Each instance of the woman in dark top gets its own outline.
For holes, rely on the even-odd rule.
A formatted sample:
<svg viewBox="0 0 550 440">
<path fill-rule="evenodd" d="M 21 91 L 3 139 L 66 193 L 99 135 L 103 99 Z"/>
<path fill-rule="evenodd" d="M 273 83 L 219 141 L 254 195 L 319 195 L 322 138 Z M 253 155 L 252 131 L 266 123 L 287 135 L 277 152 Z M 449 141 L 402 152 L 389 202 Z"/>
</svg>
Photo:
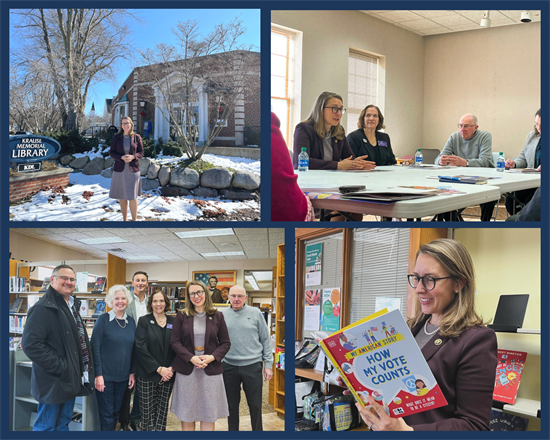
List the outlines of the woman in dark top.
<svg viewBox="0 0 550 440">
<path fill-rule="evenodd" d="M 121 129 L 113 138 L 110 150 L 110 156 L 115 160 L 112 177 L 109 197 L 115 199 L 119 199 L 123 218 L 123 221 L 127 221 L 127 217 L 128 203 L 130 206 L 130 210 L 133 222 L 137 220 L 138 196 L 141 195 L 141 177 L 139 161 L 143 156 L 144 152 L 141 137 L 137 134 L 133 132 L 134 125 L 130 117 L 126 116 L 121 119 Z"/>
<path fill-rule="evenodd" d="M 175 355 L 170 345 L 174 316 L 167 316 L 166 312 L 170 310 L 170 301 L 166 295 L 161 289 L 157 289 L 149 298 L 147 304 L 148 314 L 139 318 L 135 339 L 135 344 L 137 353 L 135 365 L 142 420 L 142 431 L 166 431 L 168 405 L 174 382 L 172 365 Z"/>
<path fill-rule="evenodd" d="M 349 144 L 355 156 L 367 156 L 371 167 L 396 164 L 396 160 L 392 150 L 389 136 L 385 133 L 378 131 L 385 128 L 383 115 L 378 107 L 374 105 L 368 105 L 361 113 L 358 119 L 358 129 L 348 135 Z"/>
<path fill-rule="evenodd" d="M 369 163 L 364 161 L 365 157 L 354 157 L 345 134 L 344 128 L 340 125 L 340 121 L 346 110 L 343 106 L 342 97 L 333 92 L 323 92 L 316 100 L 308 118 L 296 126 L 294 137 L 294 144 L 293 163 L 294 169 L 298 169 L 298 157 L 303 146 L 309 156 L 309 169 L 316 170 L 354 170 L 369 169 Z"/>
<path fill-rule="evenodd" d="M 91 342 L 95 369 L 97 373 L 95 379 L 96 393 L 98 404 L 101 431 L 114 431 L 118 420 L 118 416 L 126 388 L 133 388 L 135 381 L 135 376 L 131 371 L 131 364 L 136 326 L 134 319 L 126 314 L 126 308 L 133 299 L 126 287 L 121 285 L 115 285 L 110 288 L 106 298 L 106 303 L 112 310 L 101 315 L 96 321 Z"/>
</svg>

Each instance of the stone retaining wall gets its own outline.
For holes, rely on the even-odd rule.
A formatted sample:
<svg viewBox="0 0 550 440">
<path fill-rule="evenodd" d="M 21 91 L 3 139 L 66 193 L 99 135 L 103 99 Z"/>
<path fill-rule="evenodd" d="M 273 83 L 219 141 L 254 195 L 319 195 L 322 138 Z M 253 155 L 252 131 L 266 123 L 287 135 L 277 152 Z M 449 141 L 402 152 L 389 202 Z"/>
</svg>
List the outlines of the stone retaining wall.
<svg viewBox="0 0 550 440">
<path fill-rule="evenodd" d="M 69 176 L 73 169 L 59 168 L 58 170 L 33 172 L 23 174 L 20 176 L 10 177 L 9 200 L 10 203 L 18 201 L 43 189 L 48 187 L 59 186 L 65 188 L 69 182 Z"/>
</svg>

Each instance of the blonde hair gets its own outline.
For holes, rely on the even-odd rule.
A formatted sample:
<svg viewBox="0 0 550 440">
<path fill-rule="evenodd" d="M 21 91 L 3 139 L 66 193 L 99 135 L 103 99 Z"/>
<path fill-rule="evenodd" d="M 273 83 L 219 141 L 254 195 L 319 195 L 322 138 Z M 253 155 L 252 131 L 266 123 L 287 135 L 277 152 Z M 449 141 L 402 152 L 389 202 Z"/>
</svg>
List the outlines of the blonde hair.
<svg viewBox="0 0 550 440">
<path fill-rule="evenodd" d="M 117 291 L 122 291 L 124 292 L 127 299 L 127 304 L 129 305 L 133 300 L 133 295 L 131 295 L 128 289 L 123 285 L 118 284 L 111 287 L 110 287 L 106 296 L 105 301 L 109 308 L 113 308 L 113 302 L 114 296 Z"/>
<path fill-rule="evenodd" d="M 322 138 L 326 137 L 323 114 L 326 103 L 332 98 L 336 98 L 344 102 L 341 96 L 332 92 L 322 92 L 317 98 L 308 117 L 304 122 L 312 124 L 316 133 Z M 345 136 L 345 131 L 340 123 L 336 126 L 331 127 L 329 136 L 334 137 L 338 140 L 342 140 Z"/>
<path fill-rule="evenodd" d="M 439 332 L 442 336 L 451 337 L 456 337 L 469 328 L 475 326 L 484 326 L 485 324 L 482 317 L 475 311 L 475 276 L 473 264 L 470 254 L 463 244 L 453 239 L 438 239 L 426 244 L 421 245 L 417 253 L 416 258 L 422 253 L 435 259 L 449 274 L 453 280 L 459 284 L 459 289 L 446 309 L 440 322 Z M 411 328 L 423 321 L 426 316 L 422 311 L 418 296 L 416 302 L 416 315 L 407 321 L 410 328 Z"/>
<path fill-rule="evenodd" d="M 119 132 L 116 134 L 122 134 L 124 133 L 124 129 L 122 127 L 122 121 L 126 120 L 125 119 L 130 121 L 131 125 L 131 127 L 129 135 L 131 137 L 133 137 L 135 134 L 133 130 L 134 128 L 134 124 L 132 120 L 129 116 L 125 116 L 121 118 L 120 122 L 121 124 Z"/>
<path fill-rule="evenodd" d="M 209 290 L 203 282 L 197 281 L 192 281 L 187 284 L 185 299 L 186 299 L 185 304 L 184 313 L 188 316 L 195 316 L 196 314 L 195 307 L 190 298 L 189 293 L 189 288 L 192 286 L 199 286 L 203 289 L 205 298 L 204 309 L 207 314 L 211 315 L 217 312 L 213 305 L 213 304 Z"/>
</svg>

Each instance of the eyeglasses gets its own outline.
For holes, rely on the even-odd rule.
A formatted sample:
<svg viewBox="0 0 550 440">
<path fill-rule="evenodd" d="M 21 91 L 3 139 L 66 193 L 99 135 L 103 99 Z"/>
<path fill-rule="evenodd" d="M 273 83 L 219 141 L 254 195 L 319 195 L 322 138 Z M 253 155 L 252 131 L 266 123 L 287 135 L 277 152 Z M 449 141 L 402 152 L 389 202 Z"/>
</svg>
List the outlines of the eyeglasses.
<svg viewBox="0 0 550 440">
<path fill-rule="evenodd" d="M 329 108 L 331 109 L 333 113 L 338 114 L 336 113 L 341 112 L 343 116 L 346 112 L 346 110 L 345 108 L 333 107 L 324 107 L 324 109 Z"/>
<path fill-rule="evenodd" d="M 238 298 L 238 299 L 242 299 L 246 297 L 246 295 L 229 295 L 229 298 L 233 299 Z"/>
<path fill-rule="evenodd" d="M 413 288 L 416 289 L 421 280 L 424 287 L 428 292 L 434 289 L 438 280 L 454 278 L 450 276 L 446 277 L 435 278 L 429 275 L 422 277 L 412 274 L 407 275 L 409 285 Z"/>
<path fill-rule="evenodd" d="M 205 292 L 202 290 L 198 291 L 189 293 L 189 295 L 190 297 L 195 296 L 200 297 L 204 296 Z"/>
<path fill-rule="evenodd" d="M 76 279 L 75 278 L 71 278 L 63 276 L 60 276 L 54 275 L 54 277 L 59 278 L 66 282 L 75 283 L 76 281 Z"/>
<path fill-rule="evenodd" d="M 125 123 L 120 124 L 124 126 L 125 125 L 131 125 L 131 123 L 127 122 Z"/>
<path fill-rule="evenodd" d="M 472 128 L 470 127 L 474 127 L 477 125 L 461 124 L 457 124 L 457 127 L 460 129 L 464 128 L 465 129 Z"/>
</svg>

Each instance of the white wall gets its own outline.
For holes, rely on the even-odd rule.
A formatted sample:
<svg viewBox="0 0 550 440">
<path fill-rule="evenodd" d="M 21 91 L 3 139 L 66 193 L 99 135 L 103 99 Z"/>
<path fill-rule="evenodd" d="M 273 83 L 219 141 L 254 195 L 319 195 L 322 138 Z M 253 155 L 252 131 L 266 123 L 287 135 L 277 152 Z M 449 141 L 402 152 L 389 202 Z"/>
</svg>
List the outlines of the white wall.
<svg viewBox="0 0 550 440">
<path fill-rule="evenodd" d="M 520 153 L 528 133 L 533 129 L 535 113 L 541 106 L 541 71 L 540 22 L 425 37 L 424 126 L 423 148 L 442 148 L 451 133 L 458 130 L 456 125 L 463 114 L 472 112 L 477 116 L 480 129 L 492 133 L 494 152 L 504 151 L 506 158 L 514 158 Z"/>
<path fill-rule="evenodd" d="M 350 47 L 386 56 L 385 131 L 390 135 L 396 156 L 411 154 L 417 148 L 443 148 L 450 134 L 458 130 L 456 125 L 463 114 L 471 112 L 478 116 L 480 128 L 493 134 L 493 151 L 503 151 L 507 158 L 519 155 L 529 131 L 533 130 L 534 116 L 541 104 L 540 22 L 423 37 L 358 11 L 271 11 L 271 22 L 303 32 L 302 120 L 308 116 L 315 99 L 322 91 L 328 90 L 342 95 L 346 107 L 348 54 Z M 344 115 L 343 126 L 348 121 Z"/>
</svg>

